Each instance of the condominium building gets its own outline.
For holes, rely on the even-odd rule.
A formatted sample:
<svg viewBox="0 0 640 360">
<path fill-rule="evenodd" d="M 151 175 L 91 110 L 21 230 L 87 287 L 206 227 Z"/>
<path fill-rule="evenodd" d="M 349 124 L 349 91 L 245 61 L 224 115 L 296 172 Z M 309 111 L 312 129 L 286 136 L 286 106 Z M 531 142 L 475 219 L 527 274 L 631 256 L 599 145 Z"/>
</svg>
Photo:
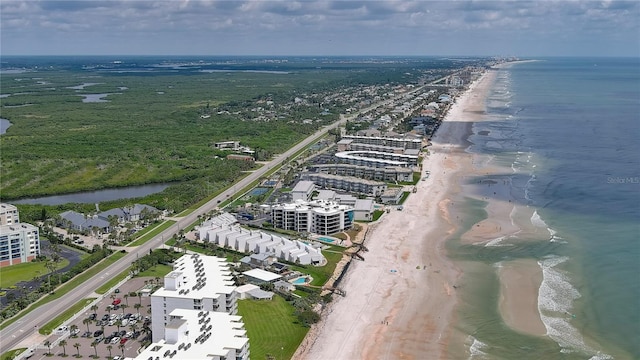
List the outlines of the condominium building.
<svg viewBox="0 0 640 360">
<path fill-rule="evenodd" d="M 422 145 L 422 139 L 400 138 L 383 137 L 371 136 L 364 136 L 348 135 L 344 135 L 341 139 L 351 139 L 355 143 L 368 144 L 407 149 L 421 149 Z"/>
<path fill-rule="evenodd" d="M 379 167 L 398 166 L 402 167 L 417 166 L 419 156 L 375 151 L 345 151 L 336 153 L 335 156 L 339 162 L 357 165 Z"/>
<path fill-rule="evenodd" d="M 348 176 L 341 176 L 322 173 L 304 173 L 300 176 L 304 179 L 309 180 L 316 184 L 318 187 L 330 189 L 343 190 L 348 192 L 357 193 L 374 196 L 379 196 L 386 190 L 387 186 L 384 182 L 369 180 Z"/>
<path fill-rule="evenodd" d="M 351 227 L 354 219 L 353 208 L 349 206 L 339 204 L 334 202 L 321 200 L 315 200 L 313 201 L 298 201 L 294 203 L 273 205 L 271 208 L 271 220 L 274 227 L 301 232 L 309 232 L 324 235 L 328 235 L 342 231 Z"/>
<path fill-rule="evenodd" d="M 315 164 L 307 167 L 308 171 L 345 176 L 350 176 L 365 179 L 379 181 L 389 181 L 408 182 L 413 180 L 413 172 L 410 168 L 393 166 L 387 167 L 376 167 L 345 164 Z"/>
<path fill-rule="evenodd" d="M 311 181 L 299 181 L 291 191 L 293 201 L 300 200 L 307 201 L 311 199 L 312 194 L 315 189 L 315 184 Z"/>
<path fill-rule="evenodd" d="M 0 267 L 8 266 L 31 261 L 37 257 L 40 253 L 39 229 L 35 226 L 25 223 L 19 223 L 11 225 L 0 225 Z"/>
<path fill-rule="evenodd" d="M 137 355 L 134 359 L 138 360 L 173 359 L 178 360 L 195 359 L 218 360 L 250 360 L 249 340 L 240 316 L 219 312 L 188 309 L 175 309 L 168 313 L 169 320 L 163 330 L 163 337 L 157 341 L 155 341 Z"/>
<path fill-rule="evenodd" d="M 158 342 L 166 338 L 165 330 L 172 320 L 171 313 L 176 309 L 187 309 L 228 313 L 233 315 L 237 313 L 237 294 L 234 290 L 236 289 L 226 260 L 218 257 L 193 254 L 183 256 L 174 262 L 174 270 L 164 277 L 164 286 L 151 295 L 152 322 L 153 342 Z"/>
<path fill-rule="evenodd" d="M 30 224 L 20 222 L 18 210 L 14 205 L 3 203 L 0 206 L 0 267 L 8 266 L 31 261 L 37 257 L 40 253 L 39 228 Z"/>
<path fill-rule="evenodd" d="M 19 219 L 19 213 L 17 209 L 14 205 L 4 203 L 0 203 L 0 225 L 12 225 L 20 222 Z"/>
</svg>

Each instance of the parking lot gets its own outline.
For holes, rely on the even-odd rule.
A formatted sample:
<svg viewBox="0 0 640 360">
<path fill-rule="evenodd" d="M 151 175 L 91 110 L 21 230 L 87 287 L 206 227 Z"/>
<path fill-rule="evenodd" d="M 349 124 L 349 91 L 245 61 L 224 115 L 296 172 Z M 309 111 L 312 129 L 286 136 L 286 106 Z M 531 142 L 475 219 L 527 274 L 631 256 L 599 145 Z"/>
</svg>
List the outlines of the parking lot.
<svg viewBox="0 0 640 360">
<path fill-rule="evenodd" d="M 46 339 L 51 343 L 50 349 L 52 356 L 47 356 L 48 350 L 46 346 L 41 346 L 29 359 L 49 359 L 62 358 L 64 354 L 75 357 L 79 353 L 82 358 L 118 359 L 118 356 L 135 357 L 144 340 L 150 338 L 150 332 L 145 329 L 150 327 L 150 297 L 135 295 L 143 288 L 154 281 L 152 277 L 131 279 L 114 292 L 108 294 L 98 303 L 96 311 L 88 309 L 81 314 L 73 321 L 65 326 L 58 329 Z M 66 340 L 66 345 L 62 346 L 62 339 Z"/>
</svg>

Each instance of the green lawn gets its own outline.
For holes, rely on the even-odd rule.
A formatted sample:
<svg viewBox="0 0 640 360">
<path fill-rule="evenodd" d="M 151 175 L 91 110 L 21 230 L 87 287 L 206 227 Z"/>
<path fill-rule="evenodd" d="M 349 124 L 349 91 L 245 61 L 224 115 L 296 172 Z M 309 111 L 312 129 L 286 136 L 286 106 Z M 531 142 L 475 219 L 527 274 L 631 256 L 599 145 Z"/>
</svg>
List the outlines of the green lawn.
<svg viewBox="0 0 640 360">
<path fill-rule="evenodd" d="M 159 264 L 137 274 L 137 277 L 157 277 L 164 278 L 164 276 L 173 270 L 172 266 Z"/>
<path fill-rule="evenodd" d="M 168 220 L 157 226 L 133 242 L 127 245 L 131 247 L 134 246 L 138 246 L 143 244 L 171 226 L 177 222 L 172 220 Z"/>
<path fill-rule="evenodd" d="M 342 259 L 343 248 L 336 246 L 331 246 L 330 248 L 322 252 L 328 262 L 325 266 L 318 267 L 310 265 L 305 266 L 289 265 L 291 269 L 299 271 L 308 274 L 314 278 L 310 285 L 323 286 L 332 275 L 338 262 Z"/>
<path fill-rule="evenodd" d="M 238 301 L 238 314 L 242 316 L 249 339 L 251 358 L 259 360 L 266 359 L 266 355 L 270 354 L 278 360 L 285 359 L 290 359 L 303 339 L 309 329 L 297 323 L 297 319 L 293 314 L 294 308 L 282 298 L 276 295 L 271 301 L 247 300 L 242 300 Z"/>
<path fill-rule="evenodd" d="M 36 308 L 61 297 L 90 278 L 125 256 L 125 253 L 117 252 L 111 255 L 89 269 L 78 275 L 66 283 L 62 285 L 52 294 L 46 295 L 41 298 L 24 311 L 6 320 L 0 324 L 0 329 L 4 329 L 5 327 L 18 320 L 28 313 L 32 309 Z"/>
<path fill-rule="evenodd" d="M 8 288 L 21 281 L 26 281 L 33 280 L 34 277 L 44 275 L 49 273 L 49 270 L 45 267 L 46 262 L 40 261 L 42 262 L 33 262 L 23 263 L 6 267 L 0 268 L 0 288 Z M 64 259 L 57 264 L 57 269 L 62 268 L 68 265 L 70 261 Z"/>
<path fill-rule="evenodd" d="M 66 310 L 48 323 L 41 327 L 40 326 L 39 332 L 44 335 L 48 335 L 52 333 L 54 329 L 55 329 L 64 323 L 68 319 L 76 313 L 93 302 L 96 298 L 88 298 L 80 301 L 75 304 Z"/>
<path fill-rule="evenodd" d="M 9 360 L 13 359 L 24 351 L 28 349 L 26 348 L 20 348 L 18 349 L 14 349 L 0 355 L 0 360 Z"/>
</svg>

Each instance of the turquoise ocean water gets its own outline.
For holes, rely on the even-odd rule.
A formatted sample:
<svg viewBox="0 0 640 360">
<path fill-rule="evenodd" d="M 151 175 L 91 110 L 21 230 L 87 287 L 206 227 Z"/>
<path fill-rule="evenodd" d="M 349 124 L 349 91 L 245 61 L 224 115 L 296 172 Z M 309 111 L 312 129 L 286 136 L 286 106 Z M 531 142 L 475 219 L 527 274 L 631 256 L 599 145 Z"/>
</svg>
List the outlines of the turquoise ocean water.
<svg viewBox="0 0 640 360">
<path fill-rule="evenodd" d="M 448 241 L 449 255 L 464 268 L 463 286 L 460 292 L 459 332 L 466 335 L 463 353 L 452 351 L 452 357 L 480 359 L 640 359 L 640 59 L 588 58 L 549 58 L 534 62 L 522 63 L 498 71 L 495 83 L 487 101 L 487 121 L 474 124 L 469 151 L 507 170 L 502 174 L 492 174 L 493 180 L 508 184 L 508 197 L 525 210 L 511 214 L 511 221 L 527 231 L 483 245 L 462 245 L 458 236 L 486 216 L 485 201 L 467 198 L 459 210 L 463 215 L 463 228 Z M 498 311 L 499 287 L 496 268 L 502 263 L 517 259 L 534 259 L 543 270 L 543 279 L 538 298 L 538 309 L 547 330 L 547 336 L 537 337 L 516 332 L 504 324 Z"/>
</svg>

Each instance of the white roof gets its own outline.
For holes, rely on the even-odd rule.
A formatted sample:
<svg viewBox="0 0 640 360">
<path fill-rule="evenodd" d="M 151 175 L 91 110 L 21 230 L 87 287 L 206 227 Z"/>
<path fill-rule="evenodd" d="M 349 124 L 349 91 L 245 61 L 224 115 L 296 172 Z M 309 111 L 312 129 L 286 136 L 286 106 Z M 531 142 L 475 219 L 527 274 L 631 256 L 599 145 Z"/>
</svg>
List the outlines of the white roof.
<svg viewBox="0 0 640 360">
<path fill-rule="evenodd" d="M 253 269 L 242 273 L 246 276 L 248 276 L 264 281 L 272 281 L 281 278 L 281 276 L 277 274 L 267 271 L 260 269 Z"/>
<path fill-rule="evenodd" d="M 187 333 L 181 333 L 175 343 L 166 338 L 156 343 L 151 344 L 133 359 L 146 360 L 150 358 L 170 359 L 164 354 L 176 352 L 172 359 L 207 359 L 215 356 L 226 357 L 231 349 L 236 350 L 236 356 L 247 345 L 248 339 L 240 316 L 227 314 L 222 312 L 191 310 L 193 309 L 175 309 L 169 314 L 176 319 L 180 319 L 179 323 L 186 326 Z M 202 331 L 202 319 L 207 320 L 204 325 L 206 330 Z"/>
<path fill-rule="evenodd" d="M 315 184 L 311 181 L 299 181 L 292 190 L 292 192 L 300 192 L 307 193 L 311 191 Z"/>
<path fill-rule="evenodd" d="M 239 293 L 239 294 L 248 292 L 252 290 L 259 289 L 259 286 L 252 284 L 246 284 L 236 288 L 236 292 Z"/>
</svg>

